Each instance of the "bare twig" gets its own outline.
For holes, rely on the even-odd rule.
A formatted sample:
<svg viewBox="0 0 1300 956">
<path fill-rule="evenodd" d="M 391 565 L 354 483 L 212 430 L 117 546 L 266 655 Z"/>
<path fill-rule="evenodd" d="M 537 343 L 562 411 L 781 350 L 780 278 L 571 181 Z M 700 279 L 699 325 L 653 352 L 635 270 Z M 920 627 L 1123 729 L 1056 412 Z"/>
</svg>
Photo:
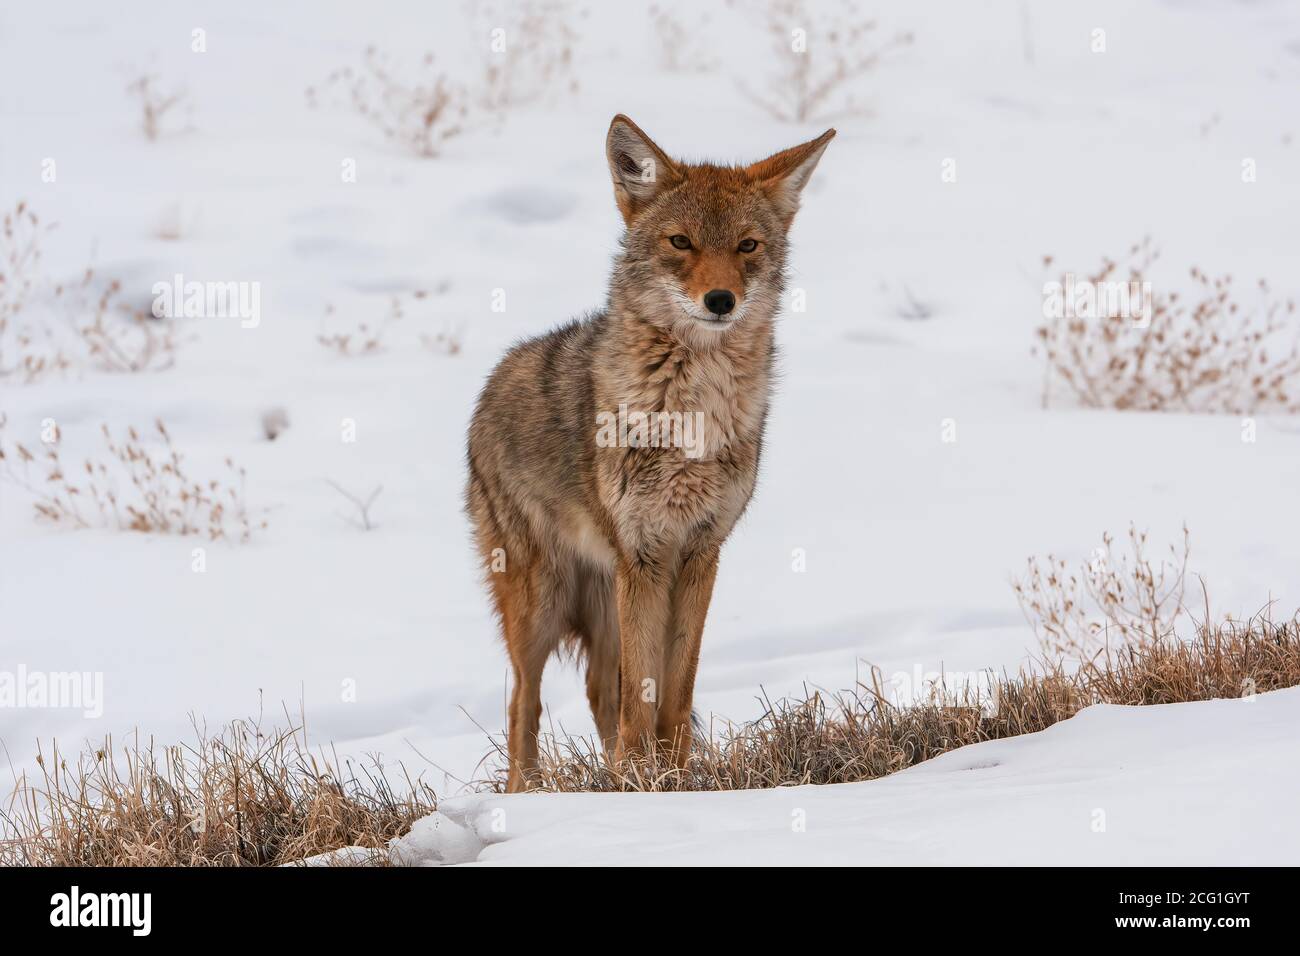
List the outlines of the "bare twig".
<svg viewBox="0 0 1300 956">
<path fill-rule="evenodd" d="M 347 516 L 343 516 L 346 520 L 365 531 L 370 531 L 374 527 L 369 516 L 369 510 L 383 489 L 382 485 L 377 486 L 364 500 L 353 494 L 331 479 L 324 479 L 330 486 L 350 502 L 357 510 L 360 520 Z"/>
<path fill-rule="evenodd" d="M 876 40 L 877 21 L 864 17 L 853 0 L 842 0 L 832 12 L 803 0 L 761 0 L 759 4 L 778 67 L 763 93 L 740 84 L 743 92 L 779 120 L 793 122 L 827 121 L 837 115 L 865 113 L 865 108 L 854 99 L 855 88 L 863 77 L 872 72 L 886 56 L 912 44 L 913 35 L 902 31 L 885 40 Z"/>
</svg>

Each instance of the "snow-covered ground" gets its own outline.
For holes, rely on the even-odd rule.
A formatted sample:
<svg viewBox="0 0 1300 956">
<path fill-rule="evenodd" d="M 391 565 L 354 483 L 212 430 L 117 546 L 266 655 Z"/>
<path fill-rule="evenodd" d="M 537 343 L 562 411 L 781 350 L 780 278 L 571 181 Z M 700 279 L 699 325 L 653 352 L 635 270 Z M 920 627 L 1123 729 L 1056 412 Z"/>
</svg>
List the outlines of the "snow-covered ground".
<svg viewBox="0 0 1300 956">
<path fill-rule="evenodd" d="M 392 858 L 408 866 L 465 863 L 544 865 L 1065 865 L 1291 865 L 1300 853 L 1300 830 L 1291 819 L 1300 776 L 1300 688 L 1243 699 L 1142 707 L 1094 706 L 1040 733 L 971 745 L 882 779 L 862 783 L 718 793 L 641 794 L 471 795 L 448 802 L 393 844 Z"/>
<path fill-rule="evenodd" d="M 779 123 L 739 91 L 738 76 L 760 83 L 773 66 L 768 40 L 742 11 L 712 8 L 698 73 L 666 72 L 640 4 L 595 4 L 575 23 L 574 92 L 558 91 L 449 141 L 438 159 L 411 156 L 346 109 L 307 107 L 305 92 L 374 43 L 408 65 L 429 49 L 457 76 L 478 69 L 488 41 L 460 4 L 8 4 L 0 12 L 0 206 L 23 198 L 57 227 L 44 246 L 48 281 L 75 279 L 89 263 L 145 302 L 154 283 L 172 278 L 261 283 L 261 323 L 189 318 L 174 369 L 144 376 L 81 371 L 29 385 L 0 381 L 8 437 L 38 447 L 42 420 L 56 419 L 69 462 L 99 451 L 99 428 L 164 420 L 194 471 L 219 470 L 227 453 L 248 470 L 247 495 L 270 525 L 248 545 L 208 545 L 205 573 L 192 571 L 194 539 L 38 525 L 25 492 L 0 483 L 0 670 L 103 673 L 103 716 L 50 707 L 0 710 L 0 738 L 14 767 L 30 766 L 37 738 L 72 744 L 138 729 L 162 742 L 186 737 L 191 713 L 213 726 L 250 713 L 305 709 L 313 739 L 404 764 L 447 794 L 471 777 L 503 720 L 508 674 L 461 512 L 464 431 L 479 384 L 509 343 L 600 304 L 619 229 L 602 148 L 610 116 L 624 111 L 674 154 L 750 161 L 820 133 L 827 123 Z M 1148 232 L 1165 253 L 1154 279 L 1177 289 L 1191 263 L 1295 296 L 1300 248 L 1300 7 L 1284 2 L 1028 3 L 880 4 L 883 30 L 913 30 L 916 40 L 861 83 L 875 115 L 842 116 L 794 228 L 793 285 L 806 291 L 807 310 L 781 320 L 781 375 L 757 497 L 725 550 L 704 642 L 696 702 L 702 711 L 741 721 L 758 713 L 755 696 L 848 686 L 867 661 L 889 674 L 1018 666 L 1034 643 L 1007 581 L 1032 553 L 1079 557 L 1131 521 L 1169 542 L 1186 522 L 1216 610 L 1250 613 L 1272 596 L 1287 610 L 1299 603 L 1300 420 L 1262 417 L 1252 444 L 1235 417 L 1041 409 L 1041 368 L 1029 352 L 1042 312 L 1041 256 L 1083 273 Z M 965 772 L 965 750 L 891 780 L 840 790 L 665 801 L 599 797 L 510 804 L 513 836 L 486 858 L 539 850 L 591 860 L 626 843 L 649 858 L 691 838 L 694 855 L 727 841 L 727 828 L 762 818 L 772 833 L 731 844 L 728 853 L 761 855 L 784 839 L 799 858 L 970 859 L 995 835 L 955 832 L 976 819 L 1033 821 L 1014 859 L 1138 860 L 1155 838 L 1125 836 L 1136 823 L 1175 827 L 1141 788 L 1175 772 L 1234 779 L 1239 737 L 1177 732 L 1220 713 L 1251 722 L 1296 706 L 1293 693 L 1257 703 L 1087 714 L 1038 738 L 984 746 L 1002 766 Z M 392 295 L 432 289 L 393 326 L 382 354 L 343 358 L 315 341 L 328 305 L 339 323 L 382 319 Z M 125 88 L 136 68 L 188 89 L 186 127 L 147 142 Z M 546 722 L 577 734 L 593 729 L 577 672 L 557 660 L 545 680 Z M 1266 861 L 1295 845 L 1294 835 L 1217 846 L 1220 834 L 1163 848 L 1167 860 Z M 382 484 L 368 532 L 339 518 L 347 506 L 327 478 L 361 495 Z M 660 834 L 620 834 L 620 821 L 643 805 L 666 807 Z M 261 438 L 261 413 L 283 406 L 292 425 L 275 443 Z M 422 347 L 420 337 L 454 330 L 464 347 L 451 357 Z M 1114 807 L 1105 837 L 1087 831 L 1092 807 Z M 791 837 L 788 815 L 806 805 L 809 832 Z M 569 822 L 590 812 L 604 837 Z M 835 847 L 838 825 L 865 843 Z M 958 814 L 964 793 L 988 816 Z M 160 238 L 160 223 L 180 223 L 180 238 Z M 205 30 L 206 53 L 191 51 L 194 29 Z"/>
</svg>

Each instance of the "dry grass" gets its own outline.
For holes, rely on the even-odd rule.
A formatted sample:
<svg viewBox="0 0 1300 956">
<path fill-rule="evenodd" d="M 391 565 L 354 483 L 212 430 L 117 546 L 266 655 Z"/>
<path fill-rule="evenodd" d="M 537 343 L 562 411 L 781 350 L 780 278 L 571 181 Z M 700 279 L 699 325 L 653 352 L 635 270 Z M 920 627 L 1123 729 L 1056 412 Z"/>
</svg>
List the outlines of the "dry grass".
<svg viewBox="0 0 1300 956">
<path fill-rule="evenodd" d="M 160 77 L 151 73 L 141 73 L 130 82 L 126 89 L 129 96 L 139 105 L 141 129 L 147 139 L 154 142 L 158 139 L 178 107 L 185 103 L 187 95 L 183 89 L 166 87 Z"/>
<path fill-rule="evenodd" d="M 307 90 L 308 104 L 314 108 L 322 95 L 334 95 L 341 92 L 352 108 L 393 142 L 421 157 L 437 157 L 444 142 L 463 132 L 468 106 L 466 89 L 437 67 L 432 53 L 426 54 L 417 66 L 413 80 L 383 52 L 372 46 L 366 49 L 359 67 L 344 67 L 329 74 L 319 91 L 314 87 Z"/>
<path fill-rule="evenodd" d="M 903 31 L 881 40 L 876 20 L 863 15 L 860 6 L 851 0 L 840 0 L 835 4 L 815 4 L 805 0 L 755 0 L 756 11 L 770 39 L 775 69 L 763 91 L 752 90 L 742 83 L 742 91 L 777 119 L 791 123 L 826 122 L 845 115 L 860 115 L 869 111 L 858 99 L 863 79 L 876 69 L 887 56 L 911 45 L 914 36 Z"/>
<path fill-rule="evenodd" d="M 56 749 L 40 756 L 40 779 L 21 778 L 0 817 L 0 865 L 278 865 L 345 847 L 368 847 L 373 853 L 339 862 L 388 863 L 384 845 L 437 806 L 436 794 L 402 767 L 397 787 L 375 761 L 362 769 L 310 749 L 302 722 L 286 717 L 291 730 L 262 732 L 259 721 L 238 722 L 213 738 L 196 727 L 197 743 L 161 748 L 137 739 L 117 750 L 109 740 L 69 763 Z M 885 776 L 967 744 L 1040 731 L 1096 702 L 1143 705 L 1238 697 L 1300 684 L 1300 620 L 1276 624 L 1264 615 L 1201 629 L 1195 641 L 1159 640 L 1104 653 L 1071 674 L 1058 667 L 996 681 L 993 709 L 975 693 L 904 706 L 894 705 L 878 674 L 851 692 L 769 703 L 762 718 L 699 742 L 686 770 L 676 770 L 655 757 L 616 767 L 587 739 L 544 737 L 537 788 L 549 792 L 710 791 L 853 782 Z M 503 790 L 503 772 L 477 785 L 483 791 Z"/>
<path fill-rule="evenodd" d="M 160 371 L 173 367 L 180 342 L 176 324 L 170 319 L 153 316 L 151 312 L 120 300 L 121 284 L 113 279 L 94 300 L 91 308 L 78 308 L 76 314 L 89 317 L 75 321 L 73 327 L 80 340 L 87 363 L 103 371 L 118 373 L 138 373 Z M 88 269 L 81 287 L 88 287 L 94 274 Z"/>
<path fill-rule="evenodd" d="M 1166 639 L 1105 652 L 1072 673 L 1058 666 L 1001 678 L 993 685 L 994 708 L 977 691 L 920 705 L 896 706 L 875 672 L 870 683 L 836 695 L 813 692 L 804 699 L 767 703 L 765 714 L 757 720 L 698 742 L 688 766 L 682 771 L 653 756 L 639 762 L 614 767 L 590 740 L 544 737 L 536 788 L 547 792 L 713 791 L 856 782 L 882 777 L 965 745 L 1041 731 L 1094 703 L 1145 705 L 1239 697 L 1300 684 L 1300 618 L 1279 625 L 1262 616 L 1201 629 L 1193 642 Z M 505 773 L 498 773 L 483 786 L 503 791 Z"/>
<path fill-rule="evenodd" d="M 578 35 L 576 24 L 587 12 L 571 0 L 512 0 L 508 3 L 475 3 L 466 5 L 473 48 L 484 50 L 480 72 L 456 76 L 438 66 L 432 53 L 425 54 L 414 68 L 394 62 L 392 56 L 372 45 L 367 48 L 358 67 L 347 66 L 331 72 L 320 85 L 306 89 L 307 104 L 314 109 L 324 101 L 347 105 L 394 142 L 418 156 L 428 158 L 439 156 L 445 142 L 489 121 L 501 119 L 512 109 L 552 97 L 557 91 L 574 92 L 579 87 L 573 67 Z"/>
<path fill-rule="evenodd" d="M 476 105 L 491 113 L 503 114 L 513 108 L 544 99 L 558 91 L 577 92 L 578 83 L 573 70 L 574 54 L 579 38 L 576 25 L 587 13 L 571 0 L 514 0 L 505 4 L 476 2 L 466 5 L 472 20 L 474 42 L 488 47 L 482 76 L 476 88 Z"/>
<path fill-rule="evenodd" d="M 262 732 L 259 720 L 238 721 L 212 737 L 196 725 L 195 743 L 158 748 L 137 738 L 118 750 L 110 738 L 69 764 L 57 748 L 39 755 L 40 780 L 20 779 L 6 807 L 0 813 L 0 865 L 51 866 L 275 866 L 346 846 L 374 849 L 372 862 L 383 863 L 387 840 L 406 832 L 411 822 L 437 809 L 435 797 L 428 789 L 407 779 L 398 793 L 378 763 L 358 768 L 334 755 L 312 754 L 301 722 L 287 731 Z"/>
<path fill-rule="evenodd" d="M 322 329 L 317 335 L 317 343 L 343 357 L 354 357 L 377 354 L 385 350 L 385 338 L 392 327 L 404 317 L 405 312 L 401 298 L 395 295 L 390 298 L 387 313 L 377 321 L 359 320 L 345 328 L 341 326 L 336 309 L 332 304 L 326 306 Z M 424 293 L 414 293 L 417 298 L 423 297 Z"/>
<path fill-rule="evenodd" d="M 52 330 L 29 320 L 24 311 L 40 285 L 42 242 L 49 229 L 25 201 L 19 201 L 12 210 L 7 210 L 0 225 L 0 381 L 13 378 L 28 382 L 34 381 L 51 372 L 62 372 L 72 363 L 55 342 Z"/>
<path fill-rule="evenodd" d="M 1170 545 L 1168 559 L 1153 565 L 1146 555 L 1147 534 L 1130 527 L 1127 537 L 1129 553 L 1117 553 L 1110 533 L 1103 534 L 1103 545 L 1094 550 L 1089 560 L 1072 573 L 1064 561 L 1051 555 L 1029 558 L 1025 578 L 1013 582 L 1013 589 L 1048 661 L 1065 659 L 1090 660 L 1105 646 L 1149 644 L 1170 635 L 1184 608 L 1183 601 L 1190 548 L 1188 531 L 1184 527 L 1181 551 Z"/>
<path fill-rule="evenodd" d="M 1236 414 L 1300 410 L 1300 339 L 1295 332 L 1295 302 L 1273 300 L 1266 282 L 1260 279 L 1255 303 L 1249 303 L 1238 293 L 1229 274 L 1215 278 L 1193 266 L 1189 290 L 1160 293 L 1152 282 L 1149 315 L 1135 316 L 1113 306 L 1113 299 L 1082 314 L 1050 314 L 1038 329 L 1037 352 L 1044 360 L 1043 405 L 1050 405 L 1061 385 L 1082 406 L 1123 410 L 1200 412 Z M 1075 281 L 1115 289 L 1150 282 L 1149 271 L 1159 254 L 1146 239 L 1132 246 L 1122 260 L 1105 259 L 1095 272 Z M 1050 269 L 1053 259 L 1045 256 L 1044 265 Z"/>
<path fill-rule="evenodd" d="M 390 296 L 386 313 L 376 320 L 344 320 L 332 303 L 326 306 L 321 327 L 316 337 L 317 343 L 340 356 L 352 358 L 382 353 L 388 349 L 390 332 L 408 315 L 408 310 L 418 310 L 421 304 L 431 298 L 431 293 L 423 290 Z M 464 342 L 463 326 L 444 321 L 441 331 L 418 333 L 418 341 L 422 347 L 438 355 L 452 357 L 461 354 Z M 440 287 L 436 292 L 440 294 L 446 287 Z"/>
<path fill-rule="evenodd" d="M 459 355 L 463 349 L 464 335 L 462 327 L 446 325 L 441 331 L 432 334 L 424 333 L 420 334 L 420 341 L 423 347 L 436 354 L 449 357 Z"/>
<path fill-rule="evenodd" d="M 121 284 L 115 280 L 99 280 L 89 268 L 76 283 L 48 285 L 41 271 L 41 244 L 51 229 L 22 201 L 5 214 L 0 232 L 0 381 L 11 380 L 29 384 L 53 375 L 88 369 L 118 373 L 139 373 L 165 370 L 173 366 L 181 341 L 174 322 L 153 316 L 149 310 L 123 302 Z"/>
<path fill-rule="evenodd" d="M 163 422 L 156 420 L 151 441 L 130 426 L 123 437 L 115 437 L 106 424 L 101 426 L 105 455 L 97 459 L 85 459 L 80 467 L 65 465 L 58 447 L 60 438 L 56 425 L 43 450 L 34 453 L 20 442 L 6 442 L 2 434 L 7 421 L 0 415 L 0 476 L 30 493 L 37 519 L 74 528 L 105 527 L 126 531 L 185 535 L 202 534 L 211 540 L 249 541 L 254 531 L 266 528 L 266 521 L 252 516 L 244 495 L 245 470 L 226 458 L 227 474 L 220 478 L 194 479 L 188 471 Z"/>
<path fill-rule="evenodd" d="M 673 73 L 701 73 L 710 71 L 719 65 L 712 46 L 715 30 L 709 12 L 692 10 L 688 20 L 675 10 L 652 3 L 648 12 L 651 20 L 659 62 L 663 69 Z"/>
</svg>

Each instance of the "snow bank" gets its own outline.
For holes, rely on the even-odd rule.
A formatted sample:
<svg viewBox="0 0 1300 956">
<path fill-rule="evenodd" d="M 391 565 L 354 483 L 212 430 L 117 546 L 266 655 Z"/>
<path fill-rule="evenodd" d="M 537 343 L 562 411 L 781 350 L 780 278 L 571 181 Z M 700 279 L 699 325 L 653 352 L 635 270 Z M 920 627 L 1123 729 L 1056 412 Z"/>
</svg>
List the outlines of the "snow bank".
<svg viewBox="0 0 1300 956">
<path fill-rule="evenodd" d="M 1300 833 L 1293 821 L 1300 780 L 1300 687 L 1249 698 L 1145 707 L 1093 706 L 1041 733 L 965 747 L 886 778 L 858 784 L 701 794 L 541 794 L 463 797 L 447 803 L 393 845 L 393 861 L 414 864 L 470 862 L 525 865 L 737 865 L 764 864 L 1284 865 L 1300 859 Z"/>
</svg>

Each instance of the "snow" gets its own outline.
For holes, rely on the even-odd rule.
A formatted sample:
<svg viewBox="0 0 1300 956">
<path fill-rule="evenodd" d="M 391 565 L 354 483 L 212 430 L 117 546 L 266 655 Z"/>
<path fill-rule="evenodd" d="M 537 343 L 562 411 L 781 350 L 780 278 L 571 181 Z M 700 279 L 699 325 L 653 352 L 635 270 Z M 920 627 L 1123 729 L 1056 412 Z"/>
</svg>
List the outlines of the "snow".
<svg viewBox="0 0 1300 956">
<path fill-rule="evenodd" d="M 1243 699 L 1138 707 L 1095 705 L 1043 732 L 968 746 L 878 780 L 860 783 L 720 793 L 472 795 L 449 802 L 392 844 L 391 859 L 402 864 L 617 865 L 1288 865 L 1300 854 L 1300 834 L 1291 818 L 1300 777 L 1300 688 Z"/>
<path fill-rule="evenodd" d="M 103 716 L 90 720 L 74 709 L 18 708 L 0 713 L 0 739 L 15 770 L 32 766 L 37 738 L 70 746 L 139 730 L 161 742 L 188 738 L 192 713 L 211 725 L 262 711 L 268 724 L 305 710 L 313 740 L 403 765 L 448 795 L 473 778 L 504 718 L 509 675 L 461 511 L 464 430 L 480 383 L 509 343 L 600 305 L 619 230 L 602 148 L 609 117 L 625 111 L 673 154 L 747 161 L 817 135 L 827 124 L 780 124 L 744 97 L 734 78 L 769 68 L 768 40 L 738 12 L 713 11 L 714 29 L 740 18 L 727 54 L 705 72 L 665 73 L 638 11 L 596 3 L 579 25 L 578 90 L 531 104 L 447 142 L 438 159 L 412 157 L 345 110 L 307 108 L 304 91 L 375 43 L 408 64 L 430 46 L 450 70 L 468 70 L 478 50 L 461 4 L 134 4 L 124 11 L 87 3 L 7 5 L 0 13 L 0 205 L 25 197 L 56 228 L 44 252 L 51 282 L 96 272 L 120 277 L 138 300 L 171 278 L 261 283 L 261 322 L 192 318 L 174 369 L 132 377 L 85 371 L 31 385 L 0 384 L 9 437 L 37 447 L 41 420 L 55 418 L 70 462 L 99 451 L 98 427 L 165 421 L 194 471 L 218 470 L 227 453 L 248 470 L 247 496 L 270 523 L 249 545 L 208 545 L 205 573 L 192 571 L 194 539 L 37 525 L 25 492 L 0 483 L 0 670 L 102 672 Z M 917 39 L 864 82 L 875 116 L 842 117 L 794 227 L 793 278 L 809 307 L 780 321 L 781 371 L 756 498 L 725 550 L 706 630 L 696 701 L 701 712 L 743 722 L 761 712 L 755 697 L 848 686 L 869 662 L 889 674 L 1018 667 L 1034 642 L 1007 582 L 1033 553 L 1078 558 L 1133 520 L 1158 542 L 1176 541 L 1185 520 L 1216 611 L 1250 613 L 1271 597 L 1294 607 L 1300 560 L 1292 503 L 1300 478 L 1300 426 L 1290 417 L 1260 417 L 1258 441 L 1244 444 L 1235 417 L 1041 409 L 1031 331 L 1041 319 L 1041 255 L 1086 271 L 1149 231 L 1165 252 L 1157 280 L 1178 286 L 1192 263 L 1296 295 L 1300 9 L 1287 3 L 1165 2 L 1028 5 L 1033 62 L 1026 62 L 1020 2 L 883 8 L 882 22 Z M 1245 822 L 1217 810 L 1215 832 L 1157 848 L 1152 836 L 1238 784 L 1223 768 L 1266 744 L 1234 735 L 1181 758 L 1130 747 L 1129 735 L 1175 735 L 1211 713 L 1255 721 L 1296 699 L 1131 712 L 1093 711 L 1036 739 L 986 746 L 1000 766 L 953 775 L 964 754 L 864 787 L 726 797 L 552 799 L 509 803 L 511 826 L 485 859 L 536 851 L 571 859 L 626 848 L 649 859 L 790 852 L 791 858 L 970 859 L 1006 838 L 1014 820 L 1039 836 L 1060 826 L 1052 846 L 1025 836 L 1019 858 L 1138 859 L 1142 853 L 1258 862 L 1277 859 L 1292 835 L 1236 844 L 1222 834 L 1271 825 L 1254 807 Z M 188 127 L 147 143 L 124 90 L 134 63 L 189 89 Z M 381 321 L 393 295 L 420 291 L 378 355 L 346 359 L 316 344 L 323 322 Z M 555 660 L 545 675 L 546 725 L 584 735 L 594 729 L 574 666 Z M 1140 804 L 1162 773 L 1103 760 L 1107 745 L 1223 787 Z M 340 518 L 350 508 L 326 479 L 362 496 L 382 484 L 369 533 Z M 662 806 L 662 840 L 619 830 L 645 806 Z M 260 420 L 280 407 L 291 424 L 274 443 L 262 439 Z M 461 353 L 440 355 L 420 341 L 459 329 Z M 963 832 L 960 793 L 995 830 Z M 1108 835 L 1093 839 L 1086 819 L 1092 805 L 1111 808 Z M 792 806 L 809 809 L 808 834 L 786 833 Z M 732 813 L 765 834 L 727 838 Z M 1242 158 L 1257 161 L 1259 182 L 1241 182 Z M 207 53 L 190 52 L 193 28 L 207 30 Z M 1089 51 L 1095 27 L 1106 29 L 1107 53 Z M 944 159 L 957 159 L 957 183 L 941 182 Z M 44 159 L 57 160 L 56 182 L 40 180 Z M 941 442 L 943 420 L 955 420 L 957 442 Z M 340 181 L 346 159 L 356 160 L 357 183 Z M 356 442 L 341 441 L 343 420 L 356 422 Z"/>
</svg>

